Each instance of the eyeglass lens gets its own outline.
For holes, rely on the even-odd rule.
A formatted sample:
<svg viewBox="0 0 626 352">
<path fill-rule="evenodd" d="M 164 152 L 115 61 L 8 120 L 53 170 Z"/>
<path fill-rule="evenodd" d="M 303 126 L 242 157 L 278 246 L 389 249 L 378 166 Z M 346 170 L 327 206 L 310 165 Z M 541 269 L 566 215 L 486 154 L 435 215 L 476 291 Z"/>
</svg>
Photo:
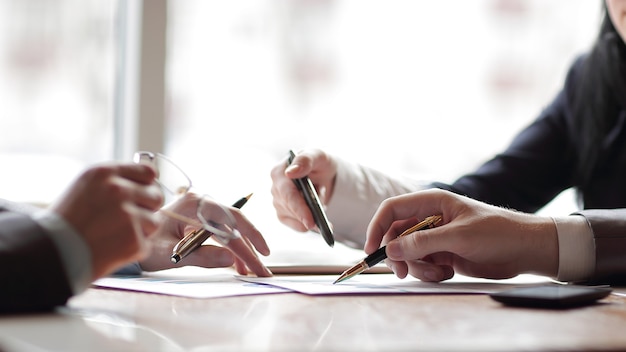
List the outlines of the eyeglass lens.
<svg viewBox="0 0 626 352">
<path fill-rule="evenodd" d="M 227 208 L 214 200 L 207 195 L 200 197 L 197 210 L 197 216 L 205 229 L 215 234 L 217 238 L 223 244 L 227 244 L 232 239 L 240 237 L 240 233 L 236 230 L 236 221 L 231 211 Z"/>
<path fill-rule="evenodd" d="M 161 186 L 165 199 L 165 204 L 167 204 L 189 191 L 191 187 L 191 181 L 187 175 L 174 163 L 168 158 L 163 155 L 144 151 L 135 153 L 134 158 L 134 162 L 148 162 L 154 167 L 157 173 L 157 183 Z"/>
</svg>

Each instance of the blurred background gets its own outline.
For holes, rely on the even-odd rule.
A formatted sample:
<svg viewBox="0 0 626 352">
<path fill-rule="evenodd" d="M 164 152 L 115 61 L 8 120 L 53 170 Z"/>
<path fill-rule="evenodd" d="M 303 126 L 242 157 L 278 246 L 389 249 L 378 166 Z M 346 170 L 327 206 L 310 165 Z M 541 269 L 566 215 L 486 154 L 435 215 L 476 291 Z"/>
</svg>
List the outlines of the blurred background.
<svg viewBox="0 0 626 352">
<path fill-rule="evenodd" d="M 317 146 L 347 159 L 395 174 L 449 182 L 471 170 L 508 144 L 513 135 L 536 117 L 560 89 L 568 68 L 576 56 L 589 48 L 599 29 L 602 1 L 576 0 L 237 0 L 150 0 L 0 0 L 0 162 L 2 166 L 0 197 L 43 204 L 52 201 L 82 169 L 91 164 L 114 159 L 130 161 L 134 150 L 150 150 L 168 155 L 186 171 L 197 188 L 226 203 L 254 191 L 249 213 L 254 222 L 272 221 L 269 170 L 292 150 Z M 570 190 L 542 212 L 562 214 L 575 210 Z"/>
</svg>

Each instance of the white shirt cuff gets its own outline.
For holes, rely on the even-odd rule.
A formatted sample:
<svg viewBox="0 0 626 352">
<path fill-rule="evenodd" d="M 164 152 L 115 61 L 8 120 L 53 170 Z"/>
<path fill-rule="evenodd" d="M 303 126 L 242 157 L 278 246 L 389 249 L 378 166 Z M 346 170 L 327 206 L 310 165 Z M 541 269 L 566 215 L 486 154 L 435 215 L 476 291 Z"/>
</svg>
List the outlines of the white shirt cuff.
<svg viewBox="0 0 626 352">
<path fill-rule="evenodd" d="M 338 241 L 354 248 L 362 249 L 365 242 L 367 228 L 371 219 L 383 200 L 390 197 L 423 189 L 425 183 L 398 177 L 391 177 L 376 170 L 342 160 L 337 158 L 337 173 L 333 193 L 331 198 L 326 205 L 326 211 L 330 221 L 333 225 L 333 231 Z"/>
<path fill-rule="evenodd" d="M 593 232 L 585 218 L 579 215 L 572 215 L 565 217 L 553 217 L 557 230 L 559 250 L 559 266 L 557 280 L 567 282 L 583 281 L 589 278 L 593 273 L 595 269 L 595 245 Z"/>
</svg>

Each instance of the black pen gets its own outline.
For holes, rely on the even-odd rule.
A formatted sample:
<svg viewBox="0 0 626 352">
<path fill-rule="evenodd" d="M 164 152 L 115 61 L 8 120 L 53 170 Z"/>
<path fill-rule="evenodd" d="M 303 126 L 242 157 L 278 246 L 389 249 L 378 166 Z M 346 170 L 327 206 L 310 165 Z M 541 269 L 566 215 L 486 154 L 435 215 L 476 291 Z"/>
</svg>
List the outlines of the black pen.
<svg viewBox="0 0 626 352">
<path fill-rule="evenodd" d="M 383 246 L 365 258 L 354 266 L 344 271 L 341 275 L 333 284 L 344 281 L 357 275 L 386 259 L 387 257 L 386 250 L 386 246 Z M 426 218 L 422 221 L 401 233 L 398 237 L 402 237 L 416 231 L 434 227 L 443 217 L 439 215 L 434 215 Z"/>
<path fill-rule="evenodd" d="M 317 194 L 317 192 L 313 184 L 309 178 L 306 176 L 301 178 L 293 180 L 297 187 L 303 195 L 307 205 L 312 213 L 315 222 L 323 238 L 330 247 L 333 247 L 334 243 L 334 237 L 327 218 Z M 291 149 L 289 153 L 288 165 L 292 163 L 296 155 Z"/>
<path fill-rule="evenodd" d="M 171 260 L 173 263 L 177 263 L 193 251 L 204 243 L 209 237 L 213 235 L 211 232 L 203 228 L 201 228 L 196 230 L 192 231 L 186 235 L 174 246 L 172 255 L 171 256 Z M 253 193 L 241 198 L 235 202 L 232 206 L 236 208 L 241 208 L 249 200 Z"/>
</svg>

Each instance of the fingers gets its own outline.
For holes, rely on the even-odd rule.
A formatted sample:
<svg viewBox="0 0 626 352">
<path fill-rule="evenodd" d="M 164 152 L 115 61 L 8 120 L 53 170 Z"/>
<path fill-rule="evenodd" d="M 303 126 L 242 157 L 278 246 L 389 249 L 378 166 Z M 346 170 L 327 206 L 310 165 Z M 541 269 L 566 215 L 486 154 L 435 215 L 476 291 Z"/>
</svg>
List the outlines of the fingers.
<svg viewBox="0 0 626 352">
<path fill-rule="evenodd" d="M 312 213 L 308 207 L 301 192 L 296 187 L 294 183 L 289 178 L 289 183 L 279 189 L 275 188 L 272 189 L 272 193 L 274 193 L 273 202 L 279 221 L 301 232 L 307 231 L 315 227 L 315 222 Z M 277 190 L 280 194 L 273 191 Z"/>
<path fill-rule="evenodd" d="M 252 249 L 245 238 L 241 237 L 242 238 L 238 238 L 230 240 L 227 246 L 240 260 L 244 262 L 251 271 L 258 276 L 263 277 L 268 277 L 273 275 L 271 271 L 261 262 L 256 254 Z M 242 270 L 238 270 L 242 274 L 246 274 Z"/>
<path fill-rule="evenodd" d="M 158 189 L 148 181 L 155 179 L 151 168 L 142 165 L 124 164 L 111 164 L 94 166 L 84 171 L 72 184 L 63 196 L 59 198 L 51 208 L 62 216 L 83 234 L 97 222 L 104 222 L 115 214 L 124 213 L 122 206 L 126 207 L 130 205 L 152 211 L 158 209 L 161 203 L 162 197 Z M 134 179 L 138 179 L 146 183 L 138 183 L 123 176 L 128 176 Z M 109 219 L 114 222 L 114 217 Z"/>
<path fill-rule="evenodd" d="M 391 225 L 389 229 L 385 234 L 381 242 L 381 245 L 385 245 L 397 238 L 401 234 L 407 229 L 408 229 L 420 222 L 417 218 L 411 218 L 404 220 L 398 220 Z"/>
<path fill-rule="evenodd" d="M 383 237 L 395 235 L 389 231 L 395 222 L 401 220 L 413 219 L 422 220 L 428 216 L 440 214 L 443 216 L 443 225 L 455 217 L 458 211 L 461 196 L 458 196 L 449 192 L 437 189 L 430 189 L 390 198 L 383 201 L 372 218 L 367 230 L 367 237 L 364 249 L 367 253 L 371 253 L 380 247 Z"/>
<path fill-rule="evenodd" d="M 198 203 L 195 196 L 191 195 L 187 195 L 187 199 L 182 201 L 190 205 L 178 207 L 177 211 L 183 211 L 185 215 L 195 219 L 197 214 L 201 214 L 203 218 L 217 228 L 226 229 L 223 225 L 236 229 L 251 243 L 251 247 L 253 247 L 263 255 L 270 255 L 270 249 L 262 234 L 245 216 L 240 209 L 232 207 L 226 207 L 212 200 L 204 198 L 202 199 L 201 206 L 198 211 L 194 210 Z"/>
<path fill-rule="evenodd" d="M 151 167 L 145 165 L 114 163 L 96 165 L 88 168 L 73 182 L 64 195 L 51 206 L 51 210 L 59 214 L 81 234 L 92 251 L 93 263 L 93 274 L 97 277 L 111 270 L 114 266 L 146 255 L 148 248 L 144 237 L 152 235 L 159 226 L 160 220 L 153 212 L 161 206 L 162 196 L 158 188 L 154 185 L 155 173 Z"/>
<path fill-rule="evenodd" d="M 455 274 L 449 261 L 451 256 L 438 258 L 441 262 L 435 263 L 421 260 L 434 253 L 445 252 L 449 251 L 454 252 L 458 247 L 463 245 L 463 238 L 459 238 L 458 232 L 450 229 L 450 225 L 440 225 L 436 228 L 420 230 L 397 239 L 400 232 L 428 216 L 439 214 L 443 216 L 444 224 L 454 218 L 458 214 L 457 196 L 443 190 L 426 190 L 387 199 L 382 203 L 369 224 L 367 232 L 367 240 L 365 246 L 365 251 L 370 254 L 386 242 L 387 263 L 398 277 L 402 278 L 409 274 L 425 281 L 439 281 L 447 279 Z M 448 226 L 447 233 L 444 228 Z M 440 235 L 445 231 L 445 236 Z"/>
<path fill-rule="evenodd" d="M 199 247 L 174 265 L 170 260 L 171 250 L 171 245 L 164 246 L 155 248 L 149 258 L 141 262 L 142 269 L 148 271 L 153 271 L 186 266 L 195 266 L 207 268 L 217 268 L 234 266 L 239 274 L 244 275 L 248 275 L 248 269 L 258 276 L 267 277 L 273 275 L 269 269 L 261 262 L 249 243 L 247 242 L 245 238 L 241 237 L 230 241 L 226 247 L 212 245 L 206 244 Z"/>
<path fill-rule="evenodd" d="M 249 273 L 248 268 L 244 262 L 242 260 L 235 256 L 234 265 L 236 272 L 241 275 L 248 275 Z"/>
<path fill-rule="evenodd" d="M 271 272 L 260 260 L 255 251 L 255 250 L 266 256 L 270 254 L 270 249 L 260 231 L 243 215 L 239 209 L 231 209 L 236 220 L 236 228 L 242 235 L 241 237 L 232 239 L 225 246 L 235 254 L 235 266 L 238 273 L 243 275 L 247 275 L 248 271 L 246 267 L 256 275 L 262 277 L 272 276 Z"/>
<path fill-rule="evenodd" d="M 301 178 L 310 174 L 313 169 L 313 164 L 315 159 L 318 155 L 317 151 L 311 150 L 305 150 L 297 153 L 295 157 L 289 165 L 288 160 L 282 165 L 286 165 L 282 169 L 282 173 L 290 179 Z M 276 172 L 281 172 L 280 165 L 277 165 L 277 169 Z"/>
<path fill-rule="evenodd" d="M 308 208 L 302 194 L 293 181 L 294 179 L 306 176 L 309 170 L 299 167 L 297 171 L 287 176 L 286 173 L 285 164 L 281 163 L 274 168 L 271 175 L 273 182 L 271 190 L 273 198 L 273 204 L 279 221 L 296 230 L 303 232 L 313 228 L 315 224 L 312 213 Z M 294 161 L 298 160 L 298 155 Z M 292 166 L 297 165 L 292 163 Z"/>
<path fill-rule="evenodd" d="M 152 211 L 144 208 L 133 206 L 128 206 L 128 202 L 126 210 L 130 213 L 134 213 L 131 215 L 135 218 L 139 225 L 142 237 L 149 237 L 154 234 L 161 224 L 161 218 L 156 214 Z"/>
<path fill-rule="evenodd" d="M 387 199 L 381 205 L 372 219 L 367 233 L 366 252 L 375 249 L 384 241 L 390 241 L 386 245 L 387 262 L 399 277 L 409 274 L 426 281 L 439 281 L 451 278 L 455 271 L 464 275 L 497 279 L 508 278 L 524 272 L 543 273 L 554 276 L 558 269 L 558 244 L 552 219 L 517 212 L 497 207 L 442 190 L 429 190 Z M 442 224 L 434 228 L 417 231 L 402 237 L 393 239 L 400 225 L 404 226 L 411 217 L 422 218 L 440 213 L 443 217 Z"/>
<path fill-rule="evenodd" d="M 111 164 L 107 165 L 103 164 L 91 168 L 85 171 L 76 182 L 81 185 L 80 192 L 86 192 L 85 196 L 94 195 L 101 195 L 102 198 L 106 198 L 120 202 L 130 201 L 140 206 L 151 210 L 155 210 L 159 208 L 162 202 L 163 197 L 158 187 L 154 182 L 156 174 L 152 168 L 147 165 L 131 164 Z"/>
<path fill-rule="evenodd" d="M 200 226 L 201 222 L 197 217 L 199 201 L 200 199 L 198 194 L 191 192 L 185 194 L 174 202 L 170 203 L 163 208 L 163 210 L 166 210 L 170 213 L 175 213 L 196 221 L 195 225 Z M 179 222 L 179 220 L 171 219 L 174 221 Z M 167 217 L 167 212 L 163 214 Z"/>
<path fill-rule="evenodd" d="M 270 250 L 268 245 L 265 239 L 261 233 L 243 214 L 239 209 L 231 209 L 234 215 L 236 220 L 236 225 L 237 229 L 254 248 L 260 253 L 265 256 L 270 255 Z"/>
<path fill-rule="evenodd" d="M 409 264 L 409 274 L 414 277 L 426 282 L 438 282 L 448 280 L 452 278 L 455 273 L 453 268 L 449 266 L 441 266 L 433 264 L 418 261 Z"/>
<path fill-rule="evenodd" d="M 455 252 L 462 239 L 459 239 L 455 232 L 447 229 L 439 228 L 422 230 L 397 239 L 388 243 L 386 248 L 386 252 L 389 259 L 396 260 L 406 260 L 421 259 L 428 254 L 446 251 Z M 442 231 L 447 231 L 442 237 Z"/>
<path fill-rule="evenodd" d="M 153 211 L 159 210 L 163 203 L 163 195 L 158 185 L 154 182 L 156 178 L 156 172 L 152 166 L 147 164 L 133 164 L 119 164 L 111 166 L 111 172 L 118 177 L 118 181 L 128 192 L 128 196 L 132 202 L 143 208 Z"/>
<path fill-rule="evenodd" d="M 234 264 L 236 258 L 231 251 L 223 247 L 211 245 L 202 245 L 180 261 L 176 266 L 184 266 L 189 265 L 209 268 L 228 267 Z"/>
<path fill-rule="evenodd" d="M 131 180 L 138 183 L 145 184 L 150 184 L 155 180 L 156 176 L 156 172 L 152 166 L 146 163 L 136 164 L 134 163 L 130 164 L 124 164 L 112 165 L 113 173 L 117 174 L 121 177 Z"/>
<path fill-rule="evenodd" d="M 118 194 L 119 200 L 131 202 L 137 206 L 153 212 L 158 210 L 161 206 L 163 202 L 163 195 L 156 184 L 138 184 L 128 179 L 117 177 L 113 177 L 110 182 L 110 190 L 111 194 Z"/>
<path fill-rule="evenodd" d="M 451 278 L 454 276 L 455 272 L 452 266 L 447 264 L 447 260 L 442 261 L 445 263 L 434 262 L 423 260 L 399 261 L 394 261 L 387 259 L 386 262 L 387 266 L 390 267 L 396 276 L 402 279 L 410 275 L 426 282 L 437 282 L 446 280 Z M 446 253 L 442 253 L 443 255 L 447 255 Z"/>
<path fill-rule="evenodd" d="M 313 215 L 306 203 L 302 193 L 294 184 L 294 180 L 300 178 L 308 176 L 313 183 L 323 204 L 327 203 L 332 195 L 337 169 L 336 163 L 332 157 L 318 149 L 309 149 L 298 153 L 289 166 L 285 159 L 275 166 L 271 171 L 272 185 L 271 191 L 273 198 L 273 204 L 278 218 L 281 222 L 298 231 L 316 230 L 316 226 Z"/>
<path fill-rule="evenodd" d="M 318 149 L 309 149 L 301 152 L 298 156 L 297 165 L 297 172 L 288 168 L 284 171 L 286 176 L 293 179 L 308 176 L 313 183 L 317 191 L 321 202 L 324 204 L 328 203 L 332 195 L 334 188 L 334 184 L 337 173 L 337 161 L 330 155 Z"/>
<path fill-rule="evenodd" d="M 188 265 L 207 267 L 226 267 L 234 264 L 238 272 L 244 275 L 248 273 L 247 267 L 258 276 L 271 276 L 272 274 L 263 264 L 257 255 L 257 251 L 263 255 L 270 255 L 270 250 L 268 245 L 261 233 L 245 216 L 238 208 L 223 206 L 213 201 L 203 199 L 202 216 L 211 221 L 218 223 L 225 222 L 229 227 L 237 230 L 242 235 L 235 238 L 222 238 L 215 236 L 211 237 L 225 247 L 220 247 L 209 245 L 202 245 L 184 258 L 176 265 L 164 262 L 158 263 L 146 260 L 146 264 L 157 264 L 150 266 L 153 270 L 162 266 L 176 267 Z M 200 199 L 197 194 L 189 193 L 167 207 L 168 213 L 174 213 L 192 219 L 197 217 L 197 207 Z M 160 237 L 171 243 L 169 247 L 169 253 L 163 253 L 162 258 L 168 258 L 171 254 L 171 248 L 184 234 L 183 230 L 186 226 L 180 226 L 180 220 L 168 215 L 164 226 L 159 233 Z M 226 217 L 224 212 L 229 213 Z"/>
</svg>

